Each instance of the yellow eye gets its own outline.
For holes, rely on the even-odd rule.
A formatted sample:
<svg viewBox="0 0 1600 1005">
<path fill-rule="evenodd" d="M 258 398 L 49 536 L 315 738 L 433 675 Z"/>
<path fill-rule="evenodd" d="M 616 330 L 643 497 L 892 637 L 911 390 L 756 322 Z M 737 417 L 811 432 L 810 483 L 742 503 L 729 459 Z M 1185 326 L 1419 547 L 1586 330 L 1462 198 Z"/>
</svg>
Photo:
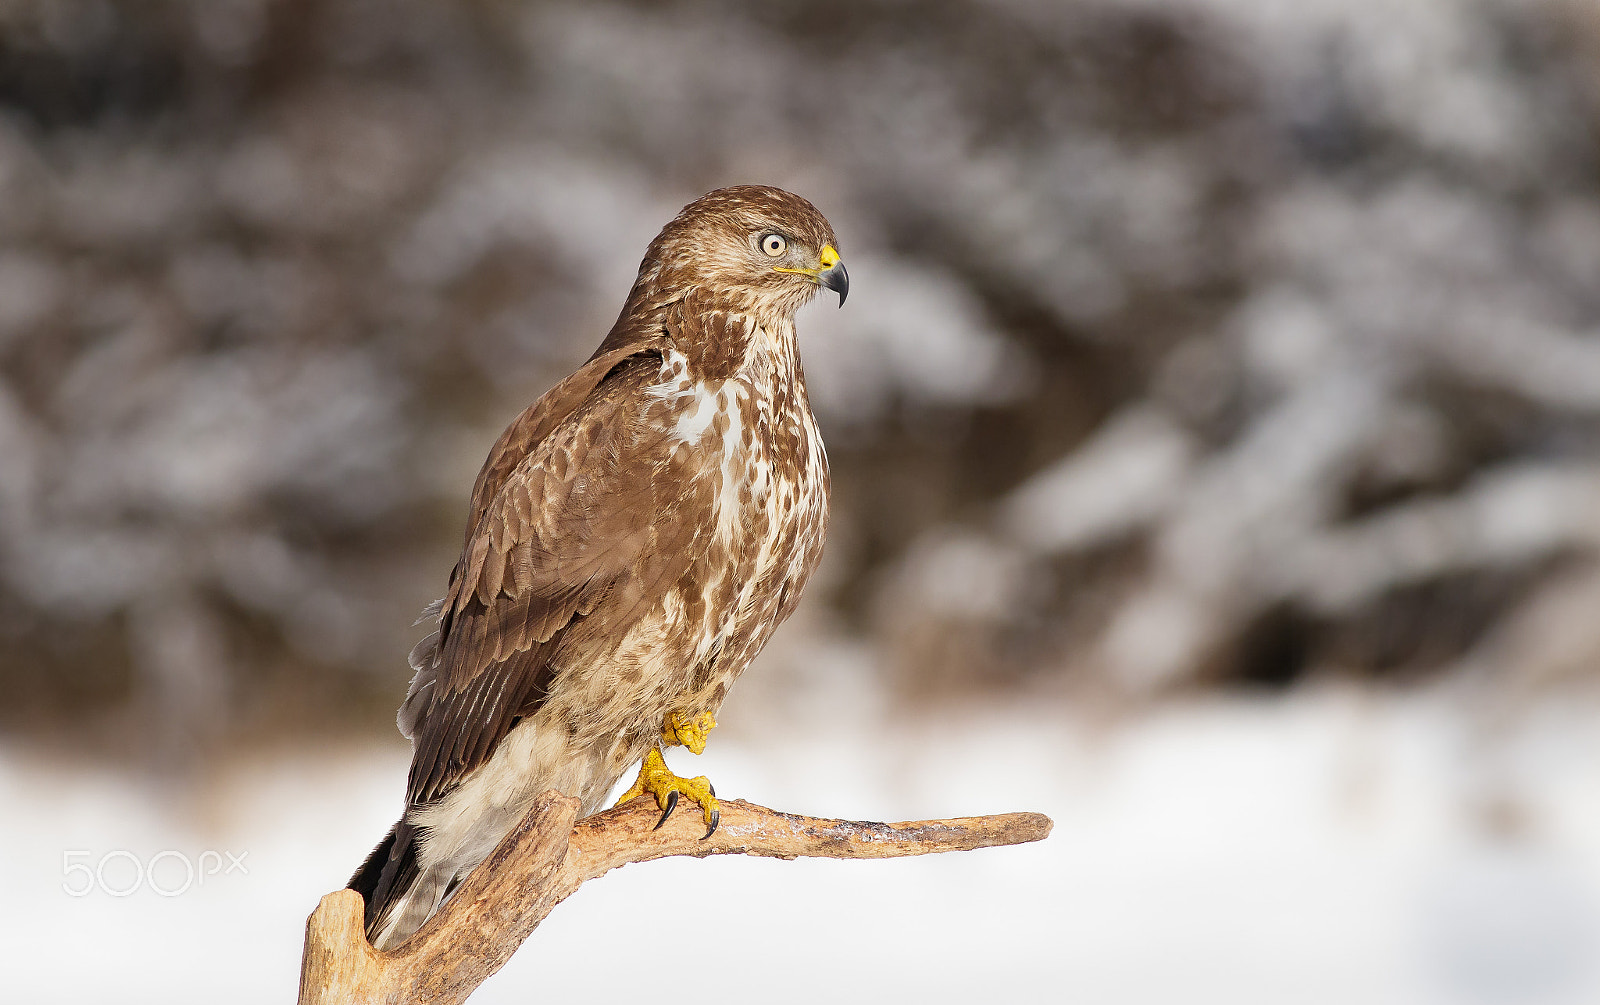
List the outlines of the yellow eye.
<svg viewBox="0 0 1600 1005">
<path fill-rule="evenodd" d="M 767 256 L 775 258 L 781 256 L 787 250 L 787 240 L 782 236 L 775 233 L 769 233 L 762 237 L 760 243 L 762 249 Z"/>
</svg>

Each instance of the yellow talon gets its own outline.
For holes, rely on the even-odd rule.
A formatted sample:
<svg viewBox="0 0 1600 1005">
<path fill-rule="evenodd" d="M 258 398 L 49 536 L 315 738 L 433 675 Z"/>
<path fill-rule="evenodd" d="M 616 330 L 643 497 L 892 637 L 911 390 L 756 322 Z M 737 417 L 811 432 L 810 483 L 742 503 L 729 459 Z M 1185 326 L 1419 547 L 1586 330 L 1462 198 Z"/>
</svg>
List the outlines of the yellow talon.
<svg viewBox="0 0 1600 1005">
<path fill-rule="evenodd" d="M 657 829 L 670 817 L 681 795 L 700 805 L 707 826 L 706 839 L 714 833 L 720 820 L 720 806 L 713 787 L 704 775 L 688 779 L 673 774 L 666 766 L 660 748 L 651 748 L 644 756 L 638 777 L 618 801 L 618 806 L 646 793 L 653 795 L 662 813 Z M 668 745 L 684 745 L 697 755 L 704 750 L 706 740 L 705 733 L 716 726 L 716 721 L 708 712 L 691 721 L 677 713 L 670 713 L 662 725 L 662 741 Z"/>
</svg>

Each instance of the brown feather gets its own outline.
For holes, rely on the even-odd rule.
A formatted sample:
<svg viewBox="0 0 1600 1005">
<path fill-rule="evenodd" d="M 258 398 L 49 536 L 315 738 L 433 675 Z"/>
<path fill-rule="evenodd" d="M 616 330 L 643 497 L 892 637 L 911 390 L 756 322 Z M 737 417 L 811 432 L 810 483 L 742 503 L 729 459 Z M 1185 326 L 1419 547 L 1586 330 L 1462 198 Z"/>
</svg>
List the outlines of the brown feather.
<svg viewBox="0 0 1600 1005">
<path fill-rule="evenodd" d="M 621 772 L 656 742 L 663 714 L 711 711 L 792 608 L 820 558 L 827 517 L 828 467 L 806 396 L 793 325 L 794 312 L 817 291 L 806 275 L 779 271 L 761 250 L 761 234 L 781 230 L 802 266 L 837 239 L 819 212 L 800 197 L 768 187 L 742 186 L 709 194 L 686 208 L 652 241 L 618 320 L 590 360 L 518 416 L 498 438 L 473 487 L 461 553 L 438 611 L 438 631 L 413 652 L 416 675 L 397 720 L 414 744 L 405 815 L 374 883 L 378 854 L 357 876 L 369 902 L 369 934 L 385 949 L 414 929 L 515 818 L 520 799 L 550 784 L 581 795 L 592 810 Z"/>
<path fill-rule="evenodd" d="M 455 617 L 439 653 L 444 674 L 421 717 L 408 797 L 413 804 L 430 801 L 449 791 L 460 775 L 482 764 L 516 717 L 534 711 L 548 683 L 548 646 L 583 608 L 591 613 L 600 594 L 613 595 L 617 579 L 629 579 L 622 593 L 630 601 L 607 619 L 613 630 L 625 629 L 664 594 L 692 559 L 691 541 L 708 529 L 682 520 L 679 507 L 615 505 L 631 497 L 653 500 L 652 465 L 622 464 L 624 450 L 593 449 L 614 438 L 642 397 L 638 392 L 657 374 L 661 359 L 647 348 L 637 354 L 612 353 L 584 368 L 603 371 L 584 401 L 568 395 L 575 414 L 552 419 L 542 400 L 529 411 L 525 429 L 544 429 L 544 438 L 516 465 L 495 476 L 497 495 L 477 509 L 478 525 L 466 548 L 464 580 L 474 586 L 453 599 Z M 540 485 L 547 499 L 541 508 L 521 505 L 531 518 L 520 534 L 510 517 L 533 485 Z M 647 555 L 652 540 L 661 546 Z"/>
</svg>

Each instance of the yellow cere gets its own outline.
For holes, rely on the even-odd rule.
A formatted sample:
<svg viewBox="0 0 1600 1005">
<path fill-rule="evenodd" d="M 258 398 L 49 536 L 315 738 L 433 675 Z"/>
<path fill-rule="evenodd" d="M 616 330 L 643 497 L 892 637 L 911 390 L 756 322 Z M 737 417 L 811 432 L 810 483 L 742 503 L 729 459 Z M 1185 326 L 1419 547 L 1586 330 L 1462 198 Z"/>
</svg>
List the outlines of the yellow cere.
<svg viewBox="0 0 1600 1005">
<path fill-rule="evenodd" d="M 819 266 L 815 268 L 796 268 L 774 267 L 773 271 L 808 275 L 815 278 L 823 271 L 832 267 L 841 261 L 841 257 L 830 243 L 822 248 L 819 257 Z"/>
</svg>

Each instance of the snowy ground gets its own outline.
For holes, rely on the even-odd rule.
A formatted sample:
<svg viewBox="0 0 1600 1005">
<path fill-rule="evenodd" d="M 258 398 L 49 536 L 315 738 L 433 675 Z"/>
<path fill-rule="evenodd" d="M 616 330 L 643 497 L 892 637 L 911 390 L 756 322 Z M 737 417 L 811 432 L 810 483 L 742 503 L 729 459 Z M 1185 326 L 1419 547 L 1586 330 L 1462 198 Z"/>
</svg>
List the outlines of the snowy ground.
<svg viewBox="0 0 1600 1005">
<path fill-rule="evenodd" d="M 1204 700 L 1109 724 L 1038 705 L 894 720 L 866 705 L 858 717 L 805 733 L 792 721 L 761 736 L 727 722 L 694 768 L 712 775 L 720 790 L 795 811 L 890 820 L 1030 808 L 1052 814 L 1056 832 L 1041 845 L 893 862 L 685 860 L 630 867 L 587 886 L 560 908 L 474 1001 L 527 1003 L 540 983 L 555 993 L 592 992 L 620 980 L 619 1002 L 645 982 L 693 983 L 698 1003 L 751 1000 L 792 1001 L 877 995 L 955 1002 L 1021 999 L 1091 1003 L 1571 1003 L 1600 1001 L 1600 701 L 1570 697 L 1487 718 L 1458 693 L 1394 695 L 1326 688 L 1279 700 Z M 389 747 L 280 753 L 221 773 L 206 795 L 177 802 L 108 770 L 71 770 L 11 753 L 0 759 L 1 941 L 11 1002 L 284 1002 L 293 999 L 303 919 L 322 893 L 337 887 L 392 821 L 407 755 L 399 741 Z M 122 897 L 142 865 L 169 849 L 150 874 L 164 891 L 182 888 L 188 861 L 213 872 L 182 894 L 163 897 L 146 886 Z M 244 858 L 230 875 L 207 849 Z M 68 863 L 105 864 L 98 878 Z"/>
</svg>

